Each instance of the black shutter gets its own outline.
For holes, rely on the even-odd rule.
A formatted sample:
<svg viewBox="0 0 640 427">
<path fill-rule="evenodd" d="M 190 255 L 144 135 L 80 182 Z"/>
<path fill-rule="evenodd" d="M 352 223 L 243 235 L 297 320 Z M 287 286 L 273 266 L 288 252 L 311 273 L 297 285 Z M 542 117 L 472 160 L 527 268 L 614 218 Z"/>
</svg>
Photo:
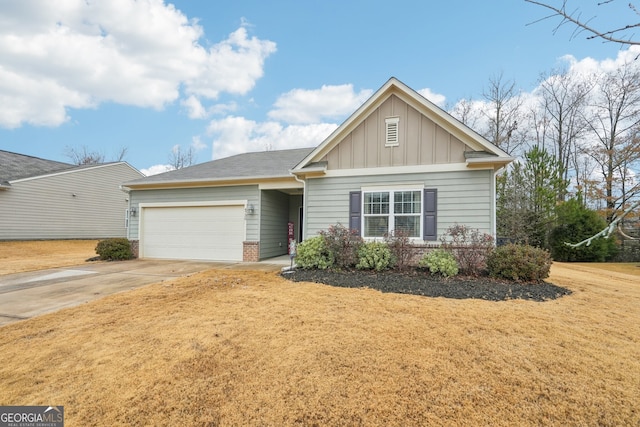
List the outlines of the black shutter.
<svg viewBox="0 0 640 427">
<path fill-rule="evenodd" d="M 437 240 L 437 189 L 424 189 L 424 228 L 423 237 L 425 241 L 433 241 Z"/>
<path fill-rule="evenodd" d="M 361 226 L 361 191 L 353 191 L 349 193 L 349 228 L 352 230 L 357 230 L 358 234 L 360 234 Z"/>
</svg>

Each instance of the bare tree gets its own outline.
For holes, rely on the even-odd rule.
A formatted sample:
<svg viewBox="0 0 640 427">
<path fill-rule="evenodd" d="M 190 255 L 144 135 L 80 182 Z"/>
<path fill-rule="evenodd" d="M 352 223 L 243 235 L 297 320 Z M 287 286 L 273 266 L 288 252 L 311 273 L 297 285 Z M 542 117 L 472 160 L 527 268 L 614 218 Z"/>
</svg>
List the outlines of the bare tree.
<svg viewBox="0 0 640 427">
<path fill-rule="evenodd" d="M 192 165 L 196 163 L 196 156 L 194 148 L 190 145 L 188 149 L 184 150 L 179 145 L 175 145 L 172 149 L 169 156 L 169 164 L 175 169 L 181 169 Z"/>
<path fill-rule="evenodd" d="M 104 153 L 100 151 L 91 151 L 88 147 L 84 145 L 80 147 L 71 147 L 67 146 L 64 151 L 65 156 L 71 159 L 72 163 L 78 165 L 87 165 L 104 163 L 107 161 Z M 116 162 L 124 161 L 128 150 L 126 147 L 122 147 L 116 153 L 111 161 Z"/>
<path fill-rule="evenodd" d="M 491 142 L 505 151 L 511 153 L 517 149 L 522 143 L 522 138 L 516 138 L 516 132 L 518 128 L 518 121 L 522 120 L 521 115 L 521 111 L 522 102 L 517 90 L 515 82 L 504 80 L 503 75 L 501 74 L 490 78 L 488 88 L 483 92 L 483 96 L 489 107 L 482 113 L 486 116 L 487 124 L 487 128 L 483 135 Z"/>
<path fill-rule="evenodd" d="M 582 13 L 579 8 L 568 10 L 568 0 L 561 0 L 559 7 L 545 2 L 533 0 L 526 0 L 524 1 L 546 8 L 554 13 L 541 19 L 542 20 L 560 16 L 561 20 L 556 29 L 566 24 L 575 25 L 577 32 L 585 31 L 591 34 L 587 39 L 593 39 L 598 38 L 607 41 L 629 46 L 632 45 L 640 45 L 640 40 L 634 40 L 634 35 L 633 30 L 640 27 L 640 22 L 631 22 L 626 24 L 622 24 L 619 28 L 607 29 L 594 28 L 591 23 L 593 18 L 583 18 Z M 628 5 L 631 15 L 635 15 L 634 19 L 640 19 L 640 13 L 634 3 L 630 2 Z M 615 0 L 603 0 L 597 4 L 599 6 L 611 4 Z"/>
<path fill-rule="evenodd" d="M 65 156 L 71 159 L 72 163 L 78 165 L 100 164 L 105 162 L 105 157 L 104 153 L 97 151 L 90 151 L 87 146 L 83 146 L 79 147 L 66 147 L 64 151 Z"/>
<path fill-rule="evenodd" d="M 542 101 L 541 123 L 542 129 L 538 129 L 537 143 L 554 154 L 559 163 L 559 174 L 557 178 L 566 181 L 568 180 L 571 161 L 576 150 L 578 140 L 582 137 L 587 129 L 587 123 L 584 117 L 589 94 L 594 85 L 583 78 L 579 78 L 564 71 L 557 71 L 542 77 L 539 85 Z M 567 193 L 563 191 L 557 195 L 558 200 L 564 201 Z M 553 147 L 546 147 L 547 139 Z"/>
<path fill-rule="evenodd" d="M 585 151 L 595 161 L 604 179 L 604 195 L 606 202 L 606 216 L 607 222 L 611 222 L 619 216 L 619 212 L 624 210 L 628 201 L 640 194 L 640 186 L 636 185 L 628 186 L 631 167 L 640 161 L 640 148 L 634 132 L 640 127 L 640 71 L 635 63 L 628 63 L 614 71 L 603 74 L 600 79 L 594 105 L 594 113 L 588 122 L 596 142 Z"/>
</svg>

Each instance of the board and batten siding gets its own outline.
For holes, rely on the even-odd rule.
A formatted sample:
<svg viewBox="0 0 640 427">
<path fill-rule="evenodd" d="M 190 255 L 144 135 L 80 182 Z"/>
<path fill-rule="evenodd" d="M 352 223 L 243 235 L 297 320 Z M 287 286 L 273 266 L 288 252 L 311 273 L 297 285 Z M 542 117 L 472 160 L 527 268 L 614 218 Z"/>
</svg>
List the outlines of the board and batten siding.
<svg viewBox="0 0 640 427">
<path fill-rule="evenodd" d="M 65 239 L 95 239 L 126 236 L 125 214 L 128 207 L 128 195 L 120 189 L 120 183 L 140 178 L 141 174 L 129 165 L 123 162 L 95 166 L 31 178 L 13 181 L 9 189 L 0 191 L 0 240 Z"/>
<path fill-rule="evenodd" d="M 424 188 L 438 189 L 437 210 L 437 232 L 439 237 L 449 227 L 456 223 L 463 224 L 486 233 L 493 234 L 494 227 L 493 172 L 489 170 L 470 170 L 468 171 L 436 172 L 424 174 L 388 175 L 341 177 L 325 177 L 318 179 L 308 179 L 307 184 L 307 197 L 305 203 L 305 238 L 311 237 L 335 224 L 349 225 L 349 191 L 360 191 L 363 187 L 380 186 L 387 186 L 401 189 L 404 185 L 424 184 Z"/>
<path fill-rule="evenodd" d="M 287 225 L 289 218 L 289 196 L 279 191 L 273 190 L 265 190 L 261 192 L 260 215 L 260 258 L 263 259 L 287 254 Z"/>
<path fill-rule="evenodd" d="M 131 190 L 129 194 L 131 202 L 131 207 L 135 208 L 139 211 L 139 207 L 140 203 L 171 203 L 175 204 L 186 203 L 232 201 L 247 201 L 247 203 L 259 207 L 259 190 L 257 185 L 248 185 L 244 186 L 209 187 L 195 188 L 161 189 L 147 190 Z M 246 225 L 246 240 L 250 241 L 254 241 L 258 240 L 259 232 L 258 214 L 252 215 L 245 215 Z M 128 238 L 131 240 L 139 240 L 139 220 L 140 216 L 139 214 L 130 218 Z"/>
</svg>

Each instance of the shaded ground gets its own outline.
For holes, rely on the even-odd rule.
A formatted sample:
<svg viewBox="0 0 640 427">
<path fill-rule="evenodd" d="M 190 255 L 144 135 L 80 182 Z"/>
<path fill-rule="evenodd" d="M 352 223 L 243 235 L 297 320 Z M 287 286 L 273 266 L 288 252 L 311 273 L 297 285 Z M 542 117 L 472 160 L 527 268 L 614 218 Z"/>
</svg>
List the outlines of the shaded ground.
<svg viewBox="0 0 640 427">
<path fill-rule="evenodd" d="M 479 299 L 493 301 L 501 301 L 515 299 L 538 301 L 552 300 L 572 293 L 570 290 L 550 283 L 524 284 L 494 280 L 487 277 L 474 278 L 470 277 L 455 277 L 447 279 L 437 275 L 414 271 L 401 274 L 394 272 L 388 272 L 376 273 L 356 270 L 347 272 L 323 270 L 309 270 L 300 269 L 282 274 L 285 278 L 299 282 L 312 282 L 347 288 L 359 288 L 364 287 L 386 292 L 458 299 Z"/>
</svg>

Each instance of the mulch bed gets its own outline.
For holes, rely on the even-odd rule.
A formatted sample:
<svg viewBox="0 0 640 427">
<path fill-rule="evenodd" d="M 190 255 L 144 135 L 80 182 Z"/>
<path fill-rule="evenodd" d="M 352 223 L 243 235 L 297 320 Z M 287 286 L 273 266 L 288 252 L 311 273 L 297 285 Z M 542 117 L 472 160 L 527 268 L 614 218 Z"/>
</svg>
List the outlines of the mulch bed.
<svg viewBox="0 0 640 427">
<path fill-rule="evenodd" d="M 357 288 L 370 288 L 385 292 L 457 299 L 479 299 L 491 301 L 502 301 L 516 299 L 530 300 L 539 302 L 556 299 L 572 293 L 570 290 L 545 282 L 527 284 L 496 280 L 489 277 L 472 277 L 458 276 L 446 279 L 438 275 L 432 275 L 426 272 L 416 271 L 399 272 L 391 271 L 379 273 L 359 270 L 343 271 L 304 269 L 297 269 L 293 271 L 283 273 L 283 277 L 296 282 L 314 282 L 338 287 Z"/>
</svg>

